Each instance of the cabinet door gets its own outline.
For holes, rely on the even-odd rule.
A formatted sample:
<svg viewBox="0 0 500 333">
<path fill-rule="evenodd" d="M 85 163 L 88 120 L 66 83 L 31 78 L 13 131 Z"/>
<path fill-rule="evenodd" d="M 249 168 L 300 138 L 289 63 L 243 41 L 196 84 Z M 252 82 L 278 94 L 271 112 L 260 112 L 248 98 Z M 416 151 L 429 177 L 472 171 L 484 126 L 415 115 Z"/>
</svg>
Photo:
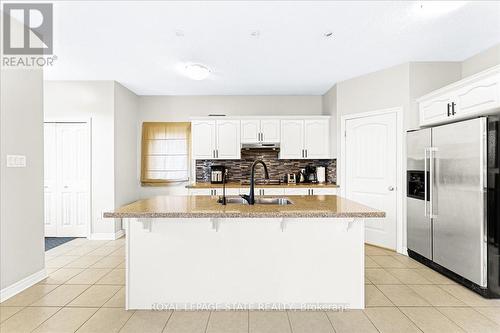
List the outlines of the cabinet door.
<svg viewBox="0 0 500 333">
<path fill-rule="evenodd" d="M 209 196 L 214 194 L 214 193 L 213 189 L 203 189 L 195 188 L 193 189 L 189 189 L 189 195 L 190 195 Z"/>
<path fill-rule="evenodd" d="M 337 193 L 337 188 L 312 188 L 312 194 L 315 195 L 336 195 Z"/>
<path fill-rule="evenodd" d="M 492 77 L 488 77 L 468 85 L 458 90 L 455 99 L 456 106 L 455 107 L 455 117 L 462 118 L 484 114 L 493 109 L 500 107 L 500 74 L 497 74 Z"/>
<path fill-rule="evenodd" d="M 213 120 L 201 120 L 199 121 L 193 121 L 191 126 L 192 138 L 192 151 L 193 159 L 211 159 L 215 158 L 216 140 L 216 122 Z"/>
<path fill-rule="evenodd" d="M 284 189 L 280 188 L 262 188 L 263 192 L 263 195 L 284 195 Z"/>
<path fill-rule="evenodd" d="M 431 100 L 420 103 L 419 107 L 420 117 L 420 126 L 444 122 L 452 118 L 448 114 L 448 104 L 452 103 L 451 95 L 442 95 Z"/>
<path fill-rule="evenodd" d="M 284 194 L 287 195 L 308 195 L 309 193 L 309 188 L 285 188 L 284 190 Z"/>
<path fill-rule="evenodd" d="M 304 159 L 304 120 L 281 120 L 280 147 L 280 159 Z"/>
<path fill-rule="evenodd" d="M 260 121 L 260 123 L 261 141 L 266 142 L 271 142 L 276 143 L 280 142 L 280 120 L 278 119 L 266 119 Z"/>
<path fill-rule="evenodd" d="M 226 196 L 235 196 L 239 195 L 239 188 L 226 188 Z M 215 194 L 219 196 L 223 195 L 223 188 L 215 188 Z"/>
<path fill-rule="evenodd" d="M 240 120 L 217 120 L 216 124 L 217 128 L 217 140 L 216 155 L 216 159 L 240 159 L 241 155 L 240 132 Z"/>
<path fill-rule="evenodd" d="M 321 119 L 315 120 L 304 120 L 304 140 L 305 158 L 310 159 L 324 159 L 330 157 L 330 149 L 329 120 Z"/>
<path fill-rule="evenodd" d="M 259 140 L 260 125 L 260 121 L 258 120 L 242 120 L 241 123 L 241 143 L 257 143 Z"/>
</svg>

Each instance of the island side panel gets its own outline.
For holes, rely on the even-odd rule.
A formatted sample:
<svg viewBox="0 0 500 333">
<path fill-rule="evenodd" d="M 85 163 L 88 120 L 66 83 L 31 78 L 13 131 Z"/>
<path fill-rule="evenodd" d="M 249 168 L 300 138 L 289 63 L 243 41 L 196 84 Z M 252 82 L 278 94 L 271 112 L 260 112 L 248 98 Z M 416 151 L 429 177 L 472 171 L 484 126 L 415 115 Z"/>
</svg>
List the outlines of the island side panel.
<svg viewBox="0 0 500 333">
<path fill-rule="evenodd" d="M 306 306 L 344 306 L 354 309 L 364 309 L 364 220 L 316 218 L 284 219 L 257 218 L 207 219 L 194 218 L 190 219 L 151 219 L 151 226 L 133 218 L 128 222 L 127 283 L 127 308 L 132 309 L 150 309 L 156 305 L 160 307 L 195 308 L 203 307 L 234 308 L 302 308 Z"/>
</svg>

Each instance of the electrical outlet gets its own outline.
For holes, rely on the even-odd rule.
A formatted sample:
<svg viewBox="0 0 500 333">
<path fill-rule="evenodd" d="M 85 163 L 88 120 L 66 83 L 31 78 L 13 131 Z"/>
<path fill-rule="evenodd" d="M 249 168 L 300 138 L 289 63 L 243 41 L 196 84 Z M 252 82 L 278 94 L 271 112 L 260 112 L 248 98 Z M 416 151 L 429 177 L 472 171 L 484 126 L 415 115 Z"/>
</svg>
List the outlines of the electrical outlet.
<svg viewBox="0 0 500 333">
<path fill-rule="evenodd" d="M 10 168 L 22 168 L 26 167 L 26 156 L 24 155 L 7 155 L 7 167 Z"/>
</svg>

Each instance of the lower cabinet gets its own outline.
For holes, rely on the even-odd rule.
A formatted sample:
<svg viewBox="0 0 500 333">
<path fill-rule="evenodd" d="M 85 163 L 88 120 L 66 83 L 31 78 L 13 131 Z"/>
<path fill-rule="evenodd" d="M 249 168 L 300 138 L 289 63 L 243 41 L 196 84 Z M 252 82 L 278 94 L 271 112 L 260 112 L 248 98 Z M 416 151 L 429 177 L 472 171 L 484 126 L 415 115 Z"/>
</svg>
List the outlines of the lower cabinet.
<svg viewBox="0 0 500 333">
<path fill-rule="evenodd" d="M 255 196 L 264 195 L 333 195 L 337 195 L 337 188 L 271 188 L 255 187 L 254 192 Z M 219 196 L 223 194 L 223 188 L 205 188 L 201 189 L 197 188 L 190 188 L 189 191 L 189 195 L 198 195 L 215 196 Z M 249 187 L 245 188 L 226 188 L 226 195 L 231 196 L 236 196 L 242 194 L 249 194 Z"/>
<path fill-rule="evenodd" d="M 255 195 L 284 195 L 284 189 L 282 188 L 257 188 L 256 186 L 255 191 Z M 243 189 L 241 190 L 246 190 L 244 189 Z M 248 189 L 247 192 L 249 191 Z"/>
<path fill-rule="evenodd" d="M 287 188 L 285 189 L 284 190 L 284 194 L 287 195 L 336 195 L 337 193 L 337 188 Z"/>
<path fill-rule="evenodd" d="M 208 196 L 213 195 L 217 195 L 218 196 L 223 194 L 223 188 L 214 188 L 200 189 L 192 188 L 194 189 L 189 189 L 189 195 L 204 195 Z M 239 195 L 241 189 L 237 188 L 226 188 L 226 195 Z"/>
</svg>

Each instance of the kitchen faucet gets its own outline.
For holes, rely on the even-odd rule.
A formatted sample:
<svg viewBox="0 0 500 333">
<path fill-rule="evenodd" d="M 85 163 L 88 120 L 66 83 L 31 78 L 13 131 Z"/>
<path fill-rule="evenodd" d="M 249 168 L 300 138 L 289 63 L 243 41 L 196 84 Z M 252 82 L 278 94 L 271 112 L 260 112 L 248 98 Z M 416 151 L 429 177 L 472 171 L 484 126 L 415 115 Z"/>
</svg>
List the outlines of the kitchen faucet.
<svg viewBox="0 0 500 333">
<path fill-rule="evenodd" d="M 252 165 L 251 170 L 250 186 L 250 190 L 249 195 L 241 195 L 241 197 L 247 201 L 249 205 L 254 205 L 255 203 L 254 189 L 255 185 L 255 168 L 257 164 L 261 164 L 264 168 L 265 175 L 265 179 L 269 179 L 269 176 L 267 167 L 265 163 L 261 160 L 255 160 Z"/>
</svg>

